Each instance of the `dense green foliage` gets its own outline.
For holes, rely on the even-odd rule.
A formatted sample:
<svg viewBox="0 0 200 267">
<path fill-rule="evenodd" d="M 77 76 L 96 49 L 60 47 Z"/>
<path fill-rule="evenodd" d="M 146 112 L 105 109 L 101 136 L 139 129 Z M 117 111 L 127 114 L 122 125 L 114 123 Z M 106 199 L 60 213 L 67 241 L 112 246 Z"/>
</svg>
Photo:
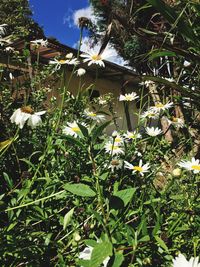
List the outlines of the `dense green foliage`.
<svg viewBox="0 0 200 267">
<path fill-rule="evenodd" d="M 3 24 L 7 24 L 8 26 L 6 30 L 7 35 L 12 35 L 12 37 L 19 38 L 19 37 L 28 38 L 41 38 L 44 36 L 43 31 L 39 25 L 32 19 L 32 12 L 29 6 L 29 1 L 27 0 L 1 0 L 0 5 L 0 25 Z"/>
</svg>

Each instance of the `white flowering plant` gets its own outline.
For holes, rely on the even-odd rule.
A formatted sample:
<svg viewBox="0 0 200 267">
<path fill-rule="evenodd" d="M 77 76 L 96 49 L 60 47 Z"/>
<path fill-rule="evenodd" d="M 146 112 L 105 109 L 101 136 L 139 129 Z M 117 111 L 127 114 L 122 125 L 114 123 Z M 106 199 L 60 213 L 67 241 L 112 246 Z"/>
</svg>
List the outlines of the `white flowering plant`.
<svg viewBox="0 0 200 267">
<path fill-rule="evenodd" d="M 114 97 L 108 93 L 90 101 L 90 88 L 82 90 L 82 79 L 88 74 L 82 70 L 78 75 L 79 87 L 76 94 L 67 87 L 71 80 L 66 80 L 66 72 L 70 70 L 72 77 L 77 77 L 80 59 L 69 53 L 64 59 L 55 59 L 51 65 L 44 69 L 38 64 L 34 65 L 38 74 L 30 81 L 25 83 L 20 97 L 15 91 L 13 95 L 5 82 L 0 85 L 2 97 L 0 155 L 1 159 L 0 168 L 1 173 L 0 202 L 2 217 L 0 233 L 1 246 L 0 261 L 3 266 L 81 266 L 87 267 L 110 266 L 176 266 L 181 262 L 186 265 L 188 259 L 188 264 L 193 263 L 198 267 L 199 243 L 199 177 L 200 167 L 198 153 L 190 155 L 187 151 L 193 151 L 194 138 L 189 131 L 184 135 L 187 125 L 183 126 L 184 121 L 181 119 L 181 127 L 174 127 L 172 123 L 164 124 L 165 117 L 172 118 L 175 103 L 167 99 L 161 103 L 146 103 L 146 97 L 139 93 L 119 95 L 115 100 L 129 108 L 129 103 L 140 100 L 140 106 L 137 111 L 137 119 L 134 128 L 121 129 L 116 125 L 117 117 L 113 103 Z M 89 54 L 84 56 L 85 63 L 105 67 L 103 55 Z M 8 78 L 8 70 L 3 69 L 2 78 Z M 177 147 L 182 148 L 183 152 L 181 156 L 176 155 L 179 151 Z M 172 142 L 167 139 L 169 133 L 173 136 Z M 57 89 L 55 85 L 60 80 L 61 87 Z M 37 89 L 30 92 L 31 87 Z"/>
</svg>

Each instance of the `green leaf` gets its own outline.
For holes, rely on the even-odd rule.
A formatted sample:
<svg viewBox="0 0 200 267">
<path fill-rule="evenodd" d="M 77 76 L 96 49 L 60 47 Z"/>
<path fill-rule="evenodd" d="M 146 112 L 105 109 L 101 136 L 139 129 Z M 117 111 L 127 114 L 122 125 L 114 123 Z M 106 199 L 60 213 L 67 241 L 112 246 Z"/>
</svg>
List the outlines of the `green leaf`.
<svg viewBox="0 0 200 267">
<path fill-rule="evenodd" d="M 110 242 L 106 241 L 105 242 L 99 243 L 94 247 L 92 252 L 91 259 L 89 263 L 89 266 L 92 267 L 99 267 L 108 256 L 112 256 L 112 244 Z"/>
<path fill-rule="evenodd" d="M 101 174 L 99 178 L 102 180 L 106 180 L 109 174 L 109 172 L 104 172 L 106 173 Z"/>
<path fill-rule="evenodd" d="M 3 176 L 10 190 L 11 189 L 13 188 L 13 182 L 11 178 L 9 177 L 7 173 L 3 172 Z"/>
<path fill-rule="evenodd" d="M 74 208 L 73 207 L 70 211 L 65 214 L 63 222 L 63 229 L 64 231 L 71 220 L 72 217 L 74 212 Z"/>
<path fill-rule="evenodd" d="M 151 61 L 156 58 L 158 57 L 167 56 L 172 56 L 173 57 L 177 55 L 173 52 L 169 51 L 162 51 L 158 52 L 159 51 L 151 53 L 151 55 L 149 57 L 149 61 Z"/>
<path fill-rule="evenodd" d="M 122 266 L 122 264 L 124 260 L 124 258 L 123 254 L 119 253 L 116 253 L 115 255 L 114 262 L 112 266 L 113 267 L 118 267 Z"/>
<path fill-rule="evenodd" d="M 0 142 L 0 152 L 5 148 L 10 145 L 13 141 L 13 139 L 7 139 L 7 140 Z"/>
<path fill-rule="evenodd" d="M 103 131 L 111 122 L 112 121 L 108 121 L 99 126 L 94 128 L 91 133 L 92 140 L 94 143 L 99 135 L 100 137 Z"/>
<path fill-rule="evenodd" d="M 139 242 L 146 242 L 150 241 L 150 239 L 149 235 L 147 235 L 143 236 L 140 240 L 139 238 Z"/>
<path fill-rule="evenodd" d="M 64 135 L 66 136 L 62 136 L 66 139 L 68 139 L 66 140 L 73 144 L 75 144 L 81 147 L 83 147 L 83 143 L 76 138 L 73 137 L 69 135 Z"/>
<path fill-rule="evenodd" d="M 155 236 L 156 241 L 157 241 L 160 246 L 161 247 L 166 251 L 168 251 L 168 248 L 165 243 L 159 236 Z"/>
<path fill-rule="evenodd" d="M 83 125 L 79 123 L 77 123 L 81 131 L 83 136 L 87 138 L 88 136 L 88 129 Z"/>
<path fill-rule="evenodd" d="M 87 246 L 94 247 L 98 244 L 97 243 L 95 240 L 91 239 L 87 239 L 84 241 Z"/>
<path fill-rule="evenodd" d="M 65 189 L 73 194 L 84 197 L 94 197 L 96 195 L 95 191 L 94 191 L 87 185 L 81 183 L 75 184 L 69 184 L 69 183 L 64 185 L 64 189 Z"/>
<path fill-rule="evenodd" d="M 156 236 L 157 235 L 159 230 L 160 230 L 160 221 L 162 220 L 157 219 L 155 226 L 152 232 L 153 236 Z"/>
<path fill-rule="evenodd" d="M 156 198 L 149 200 L 143 203 L 146 205 L 153 204 L 151 203 L 156 203 L 161 201 L 161 198 Z"/>
<path fill-rule="evenodd" d="M 124 202 L 124 206 L 126 206 L 131 200 L 136 190 L 136 188 L 131 188 L 127 189 L 121 190 L 115 193 L 114 196 L 118 197 L 119 198 Z"/>
</svg>

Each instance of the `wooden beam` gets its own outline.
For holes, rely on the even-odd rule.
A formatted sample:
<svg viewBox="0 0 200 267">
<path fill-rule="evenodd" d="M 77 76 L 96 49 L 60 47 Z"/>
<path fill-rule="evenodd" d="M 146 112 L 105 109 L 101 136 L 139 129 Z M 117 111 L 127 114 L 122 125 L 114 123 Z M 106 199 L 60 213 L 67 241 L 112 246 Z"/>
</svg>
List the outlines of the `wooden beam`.
<svg viewBox="0 0 200 267">
<path fill-rule="evenodd" d="M 0 67 L 1 66 L 11 69 L 23 71 L 23 72 L 27 72 L 28 73 L 29 72 L 28 68 L 24 68 L 20 66 L 12 65 L 10 64 L 0 63 Z"/>
</svg>

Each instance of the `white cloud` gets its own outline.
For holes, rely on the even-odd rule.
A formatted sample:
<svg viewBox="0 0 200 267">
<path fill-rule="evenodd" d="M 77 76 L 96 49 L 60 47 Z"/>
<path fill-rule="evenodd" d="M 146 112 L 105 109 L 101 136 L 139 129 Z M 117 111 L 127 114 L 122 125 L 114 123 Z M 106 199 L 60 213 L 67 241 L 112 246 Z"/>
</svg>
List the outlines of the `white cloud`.
<svg viewBox="0 0 200 267">
<path fill-rule="evenodd" d="M 113 56 L 109 57 L 109 61 L 119 65 L 122 66 L 126 66 L 124 67 L 131 68 L 126 65 L 128 65 L 128 61 L 126 61 L 121 57 L 119 55 L 115 48 L 113 48 L 111 44 L 108 44 L 106 48 L 107 52 Z M 97 54 L 101 46 L 101 44 L 97 44 L 94 46 L 93 46 L 91 41 L 89 37 L 84 37 L 82 40 L 81 51 L 84 52 L 89 52 L 91 48 L 97 52 Z M 77 43 L 72 46 L 75 48 L 79 47 L 78 46 L 78 43 Z"/>
</svg>

